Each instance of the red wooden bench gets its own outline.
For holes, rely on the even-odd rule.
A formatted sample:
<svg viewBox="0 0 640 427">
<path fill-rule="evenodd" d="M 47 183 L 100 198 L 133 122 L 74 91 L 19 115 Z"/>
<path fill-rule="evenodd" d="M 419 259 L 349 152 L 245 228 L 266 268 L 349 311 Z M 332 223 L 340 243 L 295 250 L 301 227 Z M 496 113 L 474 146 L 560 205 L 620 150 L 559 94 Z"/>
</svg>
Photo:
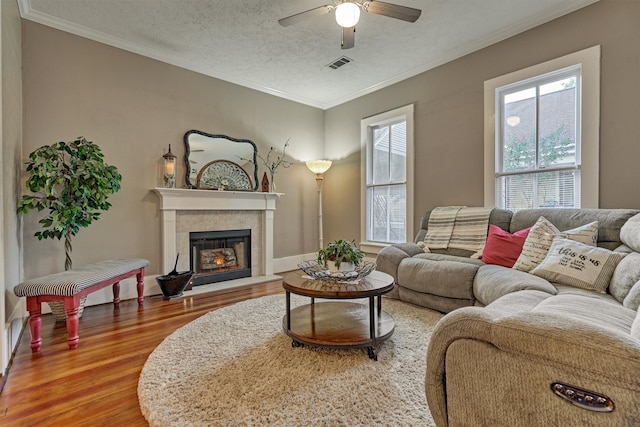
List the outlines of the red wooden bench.
<svg viewBox="0 0 640 427">
<path fill-rule="evenodd" d="M 62 272 L 24 281 L 14 288 L 14 293 L 20 297 L 26 297 L 27 309 L 30 315 L 31 348 L 33 353 L 40 351 L 42 341 L 41 334 L 41 304 L 45 302 L 62 301 L 66 312 L 66 322 L 68 337 L 67 341 L 70 349 L 77 349 L 79 342 L 78 327 L 79 319 L 78 312 L 81 298 L 91 293 L 110 285 L 113 287 L 114 306 L 118 306 L 120 299 L 120 281 L 129 277 L 136 276 L 137 280 L 137 300 L 139 305 L 143 305 L 144 299 L 144 269 L 149 265 L 149 261 L 144 259 L 113 259 L 83 266 Z"/>
</svg>

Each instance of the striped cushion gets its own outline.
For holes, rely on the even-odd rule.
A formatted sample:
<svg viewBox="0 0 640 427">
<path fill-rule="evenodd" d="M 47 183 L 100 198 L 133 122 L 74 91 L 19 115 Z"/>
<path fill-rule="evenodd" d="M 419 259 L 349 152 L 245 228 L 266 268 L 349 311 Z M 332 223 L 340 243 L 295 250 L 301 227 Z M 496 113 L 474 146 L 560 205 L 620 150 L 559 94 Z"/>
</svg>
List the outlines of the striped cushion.
<svg viewBox="0 0 640 427">
<path fill-rule="evenodd" d="M 32 279 L 25 281 L 14 287 L 14 294 L 19 297 L 24 297 L 44 295 L 73 296 L 86 288 L 114 277 L 134 271 L 149 266 L 149 261 L 145 259 L 115 259 L 82 266 L 66 271 Z"/>
</svg>

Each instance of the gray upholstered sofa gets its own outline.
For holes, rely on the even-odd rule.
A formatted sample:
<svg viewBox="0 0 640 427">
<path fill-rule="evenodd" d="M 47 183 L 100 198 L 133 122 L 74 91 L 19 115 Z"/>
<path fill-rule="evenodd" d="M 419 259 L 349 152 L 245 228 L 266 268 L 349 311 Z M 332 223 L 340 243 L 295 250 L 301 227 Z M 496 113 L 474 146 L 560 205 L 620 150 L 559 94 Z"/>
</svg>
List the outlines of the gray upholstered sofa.
<svg viewBox="0 0 640 427">
<path fill-rule="evenodd" d="M 427 358 L 426 393 L 431 412 L 438 426 L 483 425 L 538 425 L 623 426 L 640 425 L 640 305 L 640 214 L 634 210 L 575 210 L 535 209 L 513 213 L 499 210 L 492 211 L 490 222 L 512 232 L 531 226 L 543 215 L 562 231 L 593 221 L 599 221 L 598 246 L 627 253 L 616 266 L 604 293 L 560 284 L 532 274 L 467 258 L 468 254 L 424 253 L 416 244 L 408 243 L 387 248 L 378 255 L 378 268 L 394 276 L 396 282 L 395 297 L 448 313 L 438 324 L 430 341 Z M 415 241 L 423 239 L 428 220 L 427 216 Z"/>
<path fill-rule="evenodd" d="M 475 305 L 483 306 L 510 292 L 527 289 L 535 289 L 554 293 L 554 288 L 544 279 L 524 272 L 493 265 L 486 265 L 481 259 L 469 258 L 475 252 L 461 249 L 447 249 L 433 250 L 427 254 L 417 243 L 423 241 L 427 233 L 430 211 L 421 218 L 421 227 L 414 242 L 396 244 L 383 248 L 377 256 L 377 270 L 385 272 L 395 278 L 395 288 L 387 296 L 446 313 L 458 308 Z M 621 247 L 620 230 L 626 222 L 640 211 L 628 209 L 557 209 L 549 208 L 520 210 L 516 212 L 495 208 L 491 212 L 488 222 L 512 233 L 534 225 L 540 216 L 544 216 L 561 231 L 571 229 L 593 221 L 599 221 L 597 245 L 609 249 L 629 250 Z"/>
</svg>

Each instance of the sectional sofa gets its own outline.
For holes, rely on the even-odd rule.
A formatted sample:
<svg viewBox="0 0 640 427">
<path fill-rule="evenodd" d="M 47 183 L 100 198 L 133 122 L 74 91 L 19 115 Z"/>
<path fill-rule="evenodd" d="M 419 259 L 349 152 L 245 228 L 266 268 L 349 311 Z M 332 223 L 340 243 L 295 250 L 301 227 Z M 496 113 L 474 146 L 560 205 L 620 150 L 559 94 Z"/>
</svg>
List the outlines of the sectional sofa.
<svg viewBox="0 0 640 427">
<path fill-rule="evenodd" d="M 512 239 L 519 231 L 522 252 L 511 256 L 517 268 L 487 263 L 467 251 L 445 249 L 427 253 L 419 246 L 428 231 L 429 212 L 423 218 L 415 242 L 390 246 L 380 252 L 377 259 L 378 269 L 392 275 L 396 283 L 392 297 L 448 313 L 438 324 L 430 342 L 427 358 L 426 394 L 430 409 L 438 426 L 482 425 L 574 425 L 621 426 L 640 425 L 640 314 L 640 211 L 616 209 L 534 209 L 515 212 L 493 209 L 488 221 Z M 527 257 L 541 257 L 527 266 Z M 535 237 L 549 240 L 542 244 Z M 597 228 L 597 238 L 591 233 Z"/>
</svg>

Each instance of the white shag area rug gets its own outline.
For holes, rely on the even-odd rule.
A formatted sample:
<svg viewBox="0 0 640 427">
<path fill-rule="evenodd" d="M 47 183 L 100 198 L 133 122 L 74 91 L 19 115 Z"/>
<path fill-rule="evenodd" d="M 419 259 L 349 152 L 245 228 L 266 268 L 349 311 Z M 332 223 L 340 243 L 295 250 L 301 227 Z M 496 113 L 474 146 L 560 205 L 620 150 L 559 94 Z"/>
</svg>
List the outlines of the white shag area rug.
<svg viewBox="0 0 640 427">
<path fill-rule="evenodd" d="M 282 320 L 285 310 L 285 295 L 274 295 L 246 301 L 208 313 L 172 333 L 150 355 L 141 372 L 138 385 L 138 397 L 142 413 L 151 426 L 397 426 L 434 426 L 426 401 L 425 390 L 426 350 L 432 331 L 442 314 L 395 300 L 383 298 L 383 309 L 395 318 L 395 330 L 392 336 L 377 347 L 378 361 L 369 360 L 366 349 L 325 349 L 309 347 L 293 348 L 290 339 L 282 330 Z M 291 294 L 292 307 L 308 303 L 310 299 Z M 357 300 L 367 305 L 367 299 Z"/>
</svg>

